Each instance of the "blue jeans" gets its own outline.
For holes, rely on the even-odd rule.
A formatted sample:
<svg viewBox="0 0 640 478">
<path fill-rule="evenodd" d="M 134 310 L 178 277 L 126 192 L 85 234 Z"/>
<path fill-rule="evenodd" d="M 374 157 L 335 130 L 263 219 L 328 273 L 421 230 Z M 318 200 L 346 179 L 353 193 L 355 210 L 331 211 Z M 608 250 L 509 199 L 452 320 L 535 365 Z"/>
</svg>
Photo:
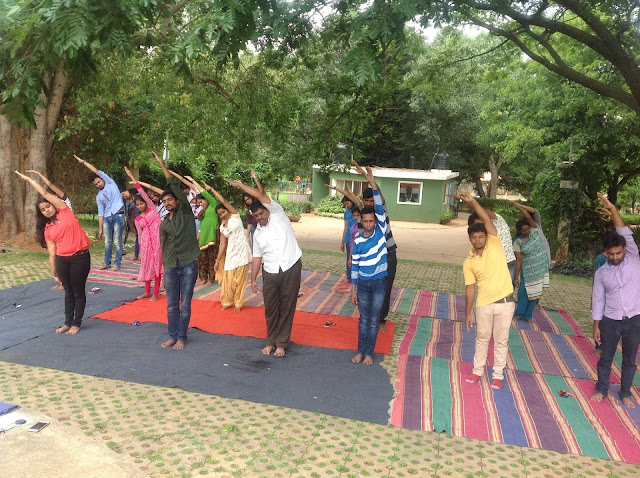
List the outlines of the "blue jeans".
<svg viewBox="0 0 640 478">
<path fill-rule="evenodd" d="M 116 214 L 114 215 L 103 217 L 103 229 L 105 244 L 105 250 L 104 261 L 106 266 L 111 266 L 112 252 L 113 244 L 115 240 L 116 257 L 114 265 L 120 267 L 123 253 L 123 242 L 124 216 L 123 214 Z"/>
<path fill-rule="evenodd" d="M 640 314 L 633 317 L 621 320 L 613 320 L 604 316 L 599 325 L 601 335 L 602 351 L 600 358 L 597 364 L 598 380 L 595 387 L 597 392 L 606 397 L 608 393 L 611 368 L 618 343 L 622 339 L 621 385 L 619 393 L 620 399 L 633 396 L 630 391 L 636 370 L 636 358 L 640 341 Z"/>
<path fill-rule="evenodd" d="M 357 294 L 359 314 L 358 343 L 358 353 L 366 357 L 373 357 L 377 338 L 380 315 L 385 298 L 387 279 L 388 278 L 384 277 L 379 279 L 369 281 L 358 279 L 357 286 Z"/>
<path fill-rule="evenodd" d="M 535 307 L 538 303 L 538 299 L 533 300 L 529 300 L 524 283 L 524 276 L 521 270 L 520 283 L 517 296 L 517 306 L 513 316 L 527 320 L 531 320 L 533 312 Z"/>
<path fill-rule="evenodd" d="M 168 331 L 169 335 L 172 340 L 185 342 L 187 337 L 187 330 L 189 325 L 191 313 L 191 302 L 195 284 L 198 274 L 198 260 L 193 261 L 193 262 L 183 266 L 178 262 L 177 267 L 165 269 L 164 275 L 167 303 Z"/>
</svg>

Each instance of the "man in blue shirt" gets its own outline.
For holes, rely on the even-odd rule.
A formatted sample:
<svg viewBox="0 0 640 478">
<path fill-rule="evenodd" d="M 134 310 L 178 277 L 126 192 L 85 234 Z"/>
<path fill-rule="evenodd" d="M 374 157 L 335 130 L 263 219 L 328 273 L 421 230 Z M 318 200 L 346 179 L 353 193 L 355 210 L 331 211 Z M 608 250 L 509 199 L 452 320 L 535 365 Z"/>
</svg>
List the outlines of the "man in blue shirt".
<svg viewBox="0 0 640 478">
<path fill-rule="evenodd" d="M 99 238 L 105 237 L 105 246 L 104 265 L 99 268 L 102 270 L 109 269 L 115 271 L 120 269 L 123 252 L 123 244 L 122 237 L 124 226 L 124 220 L 125 210 L 120 191 L 116 183 L 106 174 L 84 160 L 75 155 L 74 156 L 77 160 L 91 171 L 89 175 L 89 181 L 99 190 L 96 199 L 98 209 L 99 227 Z M 116 255 L 115 262 L 112 268 L 111 264 L 113 244 L 115 240 Z"/>
<path fill-rule="evenodd" d="M 371 168 L 367 166 L 365 176 L 373 190 L 374 207 L 366 206 L 361 211 L 361 221 L 364 231 L 356 237 L 353 243 L 351 280 L 352 284 L 352 302 L 359 307 L 358 352 L 351 360 L 355 363 L 373 364 L 374 349 L 376 344 L 381 312 L 383 307 L 387 285 L 387 258 L 386 217 L 380 192 L 375 182 Z"/>
</svg>

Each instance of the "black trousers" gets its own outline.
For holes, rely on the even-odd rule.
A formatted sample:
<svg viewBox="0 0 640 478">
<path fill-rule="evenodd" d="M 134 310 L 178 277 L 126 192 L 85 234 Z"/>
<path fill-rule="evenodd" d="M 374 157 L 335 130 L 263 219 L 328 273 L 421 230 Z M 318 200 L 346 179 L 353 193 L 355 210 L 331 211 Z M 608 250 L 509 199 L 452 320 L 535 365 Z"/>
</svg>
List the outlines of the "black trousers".
<svg viewBox="0 0 640 478">
<path fill-rule="evenodd" d="M 397 267 L 397 256 L 396 251 L 394 251 L 387 254 L 387 282 L 386 286 L 385 297 L 380 316 L 380 324 L 386 324 L 386 318 L 388 315 L 390 307 L 390 298 L 396 273 Z"/>
<path fill-rule="evenodd" d="M 601 355 L 597 365 L 598 379 L 596 386 L 596 391 L 607 397 L 611 368 L 618 343 L 622 339 L 621 385 L 619 393 L 620 399 L 631 396 L 631 388 L 636 370 L 636 357 L 640 343 L 640 314 L 630 318 L 621 320 L 614 320 L 604 317 L 600 322 L 600 328 L 602 347 Z"/>
<path fill-rule="evenodd" d="M 286 271 L 281 270 L 277 273 L 269 273 L 263 270 L 263 293 L 267 331 L 266 345 L 286 348 L 289 342 L 301 281 L 302 262 L 300 258 L 295 264 Z"/>
<path fill-rule="evenodd" d="M 65 292 L 65 325 L 71 327 L 75 326 L 80 328 L 86 304 L 86 283 L 91 264 L 89 250 L 85 250 L 70 256 L 62 256 L 56 255 L 55 262 L 57 275 L 63 285 Z"/>
</svg>

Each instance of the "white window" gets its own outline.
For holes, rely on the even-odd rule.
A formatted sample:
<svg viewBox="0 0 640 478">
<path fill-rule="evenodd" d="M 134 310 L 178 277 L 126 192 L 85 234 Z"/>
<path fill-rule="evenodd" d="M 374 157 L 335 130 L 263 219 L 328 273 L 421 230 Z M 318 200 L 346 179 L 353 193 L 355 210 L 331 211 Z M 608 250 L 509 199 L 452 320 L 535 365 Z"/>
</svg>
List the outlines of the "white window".
<svg viewBox="0 0 640 478">
<path fill-rule="evenodd" d="M 364 181 L 350 180 L 345 180 L 340 179 L 336 180 L 333 180 L 333 185 L 344 190 L 348 187 L 356 196 L 360 196 L 363 190 L 367 189 L 369 186 L 368 182 Z M 336 191 L 332 190 L 332 195 L 336 195 Z"/>
<path fill-rule="evenodd" d="M 422 192 L 423 182 L 414 182 L 398 181 L 398 192 L 397 201 L 399 204 L 416 205 L 421 205 L 422 199 Z"/>
</svg>

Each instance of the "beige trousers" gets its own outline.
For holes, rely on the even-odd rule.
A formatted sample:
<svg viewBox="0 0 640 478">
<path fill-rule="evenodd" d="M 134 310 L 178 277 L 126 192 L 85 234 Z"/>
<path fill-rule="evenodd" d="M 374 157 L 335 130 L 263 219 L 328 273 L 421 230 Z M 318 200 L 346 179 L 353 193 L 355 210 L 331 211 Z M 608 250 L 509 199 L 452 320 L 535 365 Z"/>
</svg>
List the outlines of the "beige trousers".
<svg viewBox="0 0 640 478">
<path fill-rule="evenodd" d="M 229 271 L 223 271 L 221 279 L 221 290 L 220 301 L 223 306 L 227 307 L 235 304 L 235 308 L 240 308 L 243 306 L 247 283 L 247 278 L 250 264 L 245 265 Z"/>
<path fill-rule="evenodd" d="M 486 364 L 490 339 L 493 335 L 494 345 L 493 379 L 503 380 L 503 370 L 505 366 L 508 352 L 508 347 L 509 331 L 515 308 L 515 302 L 509 302 L 505 303 L 495 303 L 475 308 L 476 323 L 476 334 L 473 375 L 483 376 Z"/>
</svg>

